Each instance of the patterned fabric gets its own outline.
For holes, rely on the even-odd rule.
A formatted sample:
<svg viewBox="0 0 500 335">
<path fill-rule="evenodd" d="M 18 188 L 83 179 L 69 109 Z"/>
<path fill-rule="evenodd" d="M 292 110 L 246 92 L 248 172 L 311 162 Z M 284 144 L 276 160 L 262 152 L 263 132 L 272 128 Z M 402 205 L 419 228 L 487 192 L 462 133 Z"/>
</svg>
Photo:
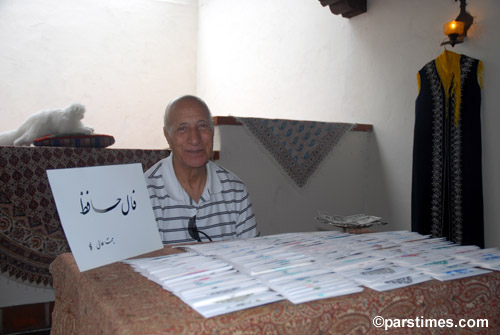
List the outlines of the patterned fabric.
<svg viewBox="0 0 500 335">
<path fill-rule="evenodd" d="M 437 59 L 426 64 L 419 72 L 421 87 L 416 103 L 416 112 L 413 157 L 412 205 L 412 230 L 424 234 L 431 234 L 435 237 L 444 237 L 456 243 L 484 246 L 483 225 L 483 216 L 480 109 L 481 98 L 479 78 L 480 61 L 463 55 L 447 52 Z"/>
<path fill-rule="evenodd" d="M 48 267 L 57 255 L 70 251 L 61 225 L 46 174 L 46 169 L 78 167 L 132 163 L 139 162 L 143 163 L 143 169 L 147 169 L 157 161 L 169 154 L 168 150 L 130 150 L 85 148 L 31 147 L 0 147 L 0 272 L 17 281 L 36 286 L 52 286 L 52 279 Z"/>
<path fill-rule="evenodd" d="M 354 124 L 340 123 L 331 123 L 311 121 L 300 121 L 277 119 L 245 118 L 239 118 L 239 120 L 268 151 L 274 157 L 281 167 L 297 186 L 303 187 L 333 147 L 339 142 L 343 135 L 354 127 Z"/>
<path fill-rule="evenodd" d="M 372 334 L 376 335 L 387 334 L 424 334 L 469 335 L 473 334 L 494 335 L 500 334 L 500 272 L 444 282 L 433 280 L 409 287 L 383 292 L 366 289 L 360 293 L 295 305 L 287 300 L 206 319 L 201 316 L 178 298 L 158 285 L 132 270 L 131 266 L 121 263 L 115 263 L 80 273 L 72 255 L 64 254 L 56 258 L 50 269 L 54 277 L 56 300 L 52 318 L 52 335 L 106 334 L 111 335 L 136 335 L 149 334 L 176 335 L 192 334 L 203 335 L 297 335 L 328 334 L 343 335 Z M 456 324 L 462 319 L 488 319 L 488 327 L 467 328 L 423 327 L 403 327 L 386 330 L 372 326 L 372 321 L 376 315 L 389 319 L 451 319 Z M 147 257 L 180 252 L 181 250 L 166 246 L 163 250 L 152 252 Z"/>
<path fill-rule="evenodd" d="M 97 134 L 87 135 L 82 134 L 74 135 L 48 135 L 34 140 L 33 145 L 36 146 L 45 146 L 68 147 L 86 147 L 101 148 L 108 147 L 115 143 L 114 136 Z"/>
</svg>

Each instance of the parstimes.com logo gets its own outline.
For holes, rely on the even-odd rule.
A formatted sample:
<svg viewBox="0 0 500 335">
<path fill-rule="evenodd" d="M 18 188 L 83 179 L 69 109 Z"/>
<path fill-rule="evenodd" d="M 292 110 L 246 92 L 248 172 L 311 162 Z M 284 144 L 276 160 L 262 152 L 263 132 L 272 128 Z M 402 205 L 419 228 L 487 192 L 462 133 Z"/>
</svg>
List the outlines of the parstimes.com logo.
<svg viewBox="0 0 500 335">
<path fill-rule="evenodd" d="M 457 321 L 450 319 L 428 319 L 423 317 L 419 317 L 412 319 L 397 319 L 385 318 L 381 316 L 375 316 L 372 320 L 373 326 L 387 330 L 391 328 L 462 328 L 488 328 L 488 319 L 461 319 Z"/>
</svg>

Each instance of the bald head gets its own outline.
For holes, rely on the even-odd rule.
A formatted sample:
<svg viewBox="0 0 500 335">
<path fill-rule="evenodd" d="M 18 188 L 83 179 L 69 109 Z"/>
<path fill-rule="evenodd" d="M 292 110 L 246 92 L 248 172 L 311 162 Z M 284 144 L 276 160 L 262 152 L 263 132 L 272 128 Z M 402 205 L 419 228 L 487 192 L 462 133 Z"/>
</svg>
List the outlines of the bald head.
<svg viewBox="0 0 500 335">
<path fill-rule="evenodd" d="M 199 106 L 205 111 L 207 115 L 207 119 L 212 129 L 214 128 L 212 116 L 210 111 L 206 103 L 201 99 L 195 96 L 191 95 L 184 95 L 174 99 L 167 105 L 164 116 L 164 129 L 166 133 L 170 134 L 171 132 L 172 119 L 171 115 L 175 112 L 181 112 L 183 108 L 187 106 L 191 106 L 196 103 Z"/>
</svg>

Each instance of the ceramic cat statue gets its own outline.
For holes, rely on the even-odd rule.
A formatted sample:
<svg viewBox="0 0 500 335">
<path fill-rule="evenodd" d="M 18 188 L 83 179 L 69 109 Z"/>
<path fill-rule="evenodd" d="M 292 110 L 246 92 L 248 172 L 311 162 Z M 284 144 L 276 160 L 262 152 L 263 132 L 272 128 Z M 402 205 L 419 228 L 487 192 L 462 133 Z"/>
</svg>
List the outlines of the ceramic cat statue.
<svg viewBox="0 0 500 335">
<path fill-rule="evenodd" d="M 85 106 L 78 103 L 74 103 L 64 108 L 58 109 L 42 110 L 32 115 L 17 129 L 0 133 L 0 145 L 28 146 L 32 144 L 34 140 L 46 135 L 65 134 L 82 134 L 89 135 L 93 133 L 93 128 L 88 127 L 83 125 L 82 121 L 85 111 Z"/>
</svg>

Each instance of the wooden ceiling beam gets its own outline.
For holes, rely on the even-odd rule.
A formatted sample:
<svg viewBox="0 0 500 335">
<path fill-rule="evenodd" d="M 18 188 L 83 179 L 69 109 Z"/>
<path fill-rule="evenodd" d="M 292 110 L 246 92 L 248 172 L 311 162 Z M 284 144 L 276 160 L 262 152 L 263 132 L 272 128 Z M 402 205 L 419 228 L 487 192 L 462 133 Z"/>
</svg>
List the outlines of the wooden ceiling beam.
<svg viewBox="0 0 500 335">
<path fill-rule="evenodd" d="M 331 12 L 336 15 L 341 15 L 345 18 L 351 18 L 358 15 L 367 12 L 367 0 L 319 0 L 323 7 L 329 6 Z"/>
</svg>

